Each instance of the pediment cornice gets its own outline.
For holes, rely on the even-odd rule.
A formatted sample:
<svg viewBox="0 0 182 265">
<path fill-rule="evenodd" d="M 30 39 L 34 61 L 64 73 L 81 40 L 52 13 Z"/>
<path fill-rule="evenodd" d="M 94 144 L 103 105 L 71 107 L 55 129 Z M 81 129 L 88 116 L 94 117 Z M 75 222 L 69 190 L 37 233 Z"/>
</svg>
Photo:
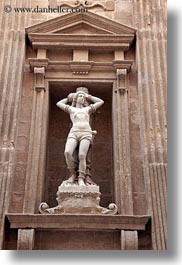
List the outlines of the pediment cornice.
<svg viewBox="0 0 182 265">
<path fill-rule="evenodd" d="M 30 33 L 29 36 L 30 39 L 32 44 L 35 49 L 42 48 L 46 49 L 57 48 L 72 48 L 70 49 L 77 48 L 98 48 L 96 49 L 102 48 L 109 49 L 113 48 L 116 49 L 120 48 L 124 50 L 125 51 L 129 49 L 130 45 L 132 42 L 134 37 L 132 34 L 122 35 L 117 35 L 97 34 L 83 35 L 61 34 L 46 34 Z"/>
<path fill-rule="evenodd" d="M 134 34 L 136 33 L 136 29 L 107 18 L 96 14 L 91 12 L 88 12 L 84 13 L 72 13 L 64 15 L 61 16 L 32 26 L 26 28 L 26 32 L 29 34 L 30 33 L 50 33 L 54 34 L 55 32 L 60 31 L 59 32 L 66 27 L 71 27 L 76 24 L 83 23 L 85 23 L 84 22 L 102 30 L 108 31 L 114 35 L 115 34 Z"/>
<path fill-rule="evenodd" d="M 64 48 L 84 47 L 91 48 L 97 46 L 108 48 L 108 47 L 119 48 L 119 47 L 124 50 L 128 50 L 134 38 L 136 31 L 136 29 L 127 26 L 117 22 L 96 14 L 89 12 L 85 13 L 76 13 L 64 15 L 30 27 L 26 28 L 26 32 L 34 49 L 43 48 L 57 48 L 55 47 Z M 75 27 L 77 27 L 76 34 L 75 33 Z M 81 27 L 83 27 L 84 31 L 81 30 Z M 79 30 L 79 26 L 80 27 L 80 33 Z"/>
</svg>

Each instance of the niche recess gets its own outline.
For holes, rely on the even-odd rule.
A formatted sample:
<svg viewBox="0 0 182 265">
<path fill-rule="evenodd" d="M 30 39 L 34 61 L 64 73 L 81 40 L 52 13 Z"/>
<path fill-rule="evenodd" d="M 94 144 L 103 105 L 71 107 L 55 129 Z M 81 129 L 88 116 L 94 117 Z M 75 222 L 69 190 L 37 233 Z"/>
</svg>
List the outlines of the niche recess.
<svg viewBox="0 0 182 265">
<path fill-rule="evenodd" d="M 113 137 L 112 132 L 112 83 L 95 83 L 88 82 L 84 83 L 76 82 L 73 83 L 69 82 L 51 82 L 49 86 L 49 125 L 47 158 L 46 181 L 46 200 L 50 206 L 56 206 L 56 194 L 58 187 L 62 181 L 68 178 L 68 172 L 65 161 L 64 154 L 64 149 L 67 137 L 71 124 L 69 115 L 59 109 L 55 104 L 61 99 L 67 97 L 68 94 L 74 92 L 78 86 L 86 86 L 89 90 L 90 94 L 97 96 L 103 99 L 105 103 L 101 109 L 92 117 L 92 128 L 98 132 L 94 140 L 94 143 L 92 149 L 92 170 L 93 180 L 100 186 L 102 195 L 101 198 L 101 205 L 107 207 L 112 200 L 113 202 L 113 150 L 112 141 Z"/>
</svg>

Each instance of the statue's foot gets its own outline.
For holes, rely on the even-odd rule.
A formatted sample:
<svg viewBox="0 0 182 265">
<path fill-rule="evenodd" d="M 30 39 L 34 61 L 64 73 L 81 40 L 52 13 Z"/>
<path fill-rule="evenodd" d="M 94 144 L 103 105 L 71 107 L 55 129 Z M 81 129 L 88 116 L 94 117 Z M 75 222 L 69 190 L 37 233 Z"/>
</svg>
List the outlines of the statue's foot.
<svg viewBox="0 0 182 265">
<path fill-rule="evenodd" d="M 78 186 L 82 187 L 86 186 L 83 178 L 79 177 L 78 178 Z"/>
<path fill-rule="evenodd" d="M 76 175 L 72 174 L 68 179 L 67 182 L 70 183 L 74 183 L 76 179 Z"/>
<path fill-rule="evenodd" d="M 85 181 L 86 185 L 87 186 L 91 186 L 89 185 L 93 186 L 97 186 L 97 185 L 92 179 L 89 175 L 86 175 Z"/>
</svg>

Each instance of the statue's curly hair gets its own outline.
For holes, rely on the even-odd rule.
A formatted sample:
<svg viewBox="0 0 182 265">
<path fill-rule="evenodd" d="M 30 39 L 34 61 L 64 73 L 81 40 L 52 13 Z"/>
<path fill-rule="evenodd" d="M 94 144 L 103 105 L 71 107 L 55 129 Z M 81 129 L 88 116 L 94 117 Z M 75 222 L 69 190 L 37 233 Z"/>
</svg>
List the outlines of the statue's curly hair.
<svg viewBox="0 0 182 265">
<path fill-rule="evenodd" d="M 84 94 L 85 97 L 85 93 L 81 91 L 79 91 L 79 92 L 75 94 L 73 98 L 72 105 L 70 106 L 75 107 L 76 107 L 76 105 L 77 99 L 79 94 Z M 86 107 L 89 105 L 87 101 L 86 96 L 84 102 L 83 106 Z"/>
</svg>

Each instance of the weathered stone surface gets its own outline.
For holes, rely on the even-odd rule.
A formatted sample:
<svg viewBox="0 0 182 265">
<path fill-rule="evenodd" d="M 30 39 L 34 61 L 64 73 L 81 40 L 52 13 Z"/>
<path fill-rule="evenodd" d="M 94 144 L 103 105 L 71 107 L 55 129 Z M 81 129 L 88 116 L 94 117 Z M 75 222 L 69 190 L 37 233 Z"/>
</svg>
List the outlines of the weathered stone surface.
<svg viewBox="0 0 182 265">
<path fill-rule="evenodd" d="M 137 250 L 138 248 L 138 236 L 137 231 L 127 231 L 121 230 L 121 250 Z"/>
<path fill-rule="evenodd" d="M 17 246 L 17 250 L 33 250 L 34 246 L 34 240 L 35 230 L 33 229 L 19 229 L 18 232 Z"/>
<path fill-rule="evenodd" d="M 92 7 L 90 11 L 103 17 L 111 19 L 109 23 L 104 25 L 96 20 L 82 21 L 81 15 L 78 25 L 74 26 L 75 20 L 55 25 L 60 29 L 63 25 L 68 26 L 67 31 L 71 34 L 88 33 L 101 34 L 108 31 L 116 30 L 114 20 L 137 29 L 137 37 L 128 51 L 124 52 L 122 60 L 134 60 L 131 70 L 127 75 L 127 101 L 119 93 L 126 90 L 119 86 L 117 93 L 116 76 L 116 71 L 113 66 L 114 54 L 113 42 L 106 50 L 101 43 L 94 44 L 88 53 L 88 60 L 95 62 L 87 75 L 73 75 L 70 67 L 73 57 L 74 40 L 70 42 L 69 50 L 62 46 L 47 50 L 46 56 L 49 60 L 55 62 L 50 64 L 45 73 L 46 86 L 44 96 L 40 101 L 45 103 L 46 109 L 35 108 L 37 97 L 34 97 L 35 73 L 30 71 L 29 58 L 34 58 L 39 64 L 41 59 L 36 59 L 39 52 L 30 45 L 29 41 L 25 41 L 25 28 L 43 22 L 48 22 L 45 29 L 50 26 L 49 19 L 64 17 L 64 13 L 50 13 L 44 14 L 23 12 L 19 13 L 5 13 L 3 7 L 7 1 L 2 1 L 0 24 L 1 31 L 0 46 L 1 50 L 0 67 L 1 82 L 0 97 L 0 180 L 1 187 L 0 206 L 1 225 L 0 238 L 0 248 L 16 249 L 17 237 L 16 231 L 9 229 L 4 232 L 4 213 L 9 212 L 21 213 L 25 210 L 23 206 L 27 203 L 26 211 L 36 212 L 41 201 L 45 200 L 52 208 L 56 203 L 55 194 L 60 183 L 68 177 L 63 155 L 65 140 L 68 132 L 65 127 L 70 124 L 65 114 L 59 117 L 54 105 L 57 100 L 68 93 L 79 85 L 87 85 L 90 91 L 104 100 L 105 104 L 102 111 L 96 115 L 94 128 L 100 132 L 95 139 L 93 150 L 97 155 L 93 158 L 93 180 L 102 188 L 101 204 L 105 207 L 112 201 L 117 202 L 119 212 L 129 212 L 135 214 L 145 214 L 149 212 L 152 214 L 152 245 L 150 235 L 151 228 L 149 223 L 146 245 L 145 234 L 138 233 L 139 244 L 144 249 L 151 244 L 151 249 L 166 250 L 167 233 L 166 218 L 166 150 L 167 128 L 166 111 L 167 107 L 166 86 L 166 74 L 167 70 L 166 57 L 166 0 L 156 1 L 118 0 L 116 1 L 88 1 L 104 3 L 104 7 L 100 5 Z M 103 233 L 103 239 L 95 232 L 89 233 L 68 231 L 64 233 L 59 233 L 52 231 L 39 231 L 35 237 L 37 249 L 70 249 L 117 249 L 121 248 L 120 233 Z M 58 0 L 35 0 L 30 2 L 32 9 L 38 5 L 46 8 L 49 4 L 53 7 L 59 4 Z M 13 7 L 29 7 L 30 1 L 24 0 L 13 4 Z M 123 246 L 127 245 L 130 235 L 124 236 Z M 104 138 L 107 144 L 105 148 L 101 147 Z M 39 132 L 44 140 L 39 142 Z M 127 44 L 122 44 L 123 48 L 128 49 Z M 61 235 L 63 239 L 62 245 L 60 241 Z M 89 235 L 90 243 L 86 239 Z M 133 238 L 131 243 L 136 242 Z M 109 8 L 105 9 L 107 3 Z M 102 17 L 100 21 L 105 22 Z M 35 158 L 33 162 L 31 155 Z M 42 106 L 37 102 L 38 107 Z"/>
<path fill-rule="evenodd" d="M 150 220 L 150 216 L 134 216 L 128 215 L 130 216 L 124 215 L 107 215 L 99 214 L 93 215 L 85 214 L 87 215 L 73 214 L 54 214 L 52 215 L 48 213 L 44 215 L 38 214 L 6 214 L 9 221 L 11 228 L 30 229 L 58 229 L 65 230 L 65 224 L 67 227 L 67 229 L 76 230 L 81 230 L 85 229 L 92 230 L 128 230 L 134 231 L 136 230 L 140 231 L 144 231 Z"/>
</svg>

